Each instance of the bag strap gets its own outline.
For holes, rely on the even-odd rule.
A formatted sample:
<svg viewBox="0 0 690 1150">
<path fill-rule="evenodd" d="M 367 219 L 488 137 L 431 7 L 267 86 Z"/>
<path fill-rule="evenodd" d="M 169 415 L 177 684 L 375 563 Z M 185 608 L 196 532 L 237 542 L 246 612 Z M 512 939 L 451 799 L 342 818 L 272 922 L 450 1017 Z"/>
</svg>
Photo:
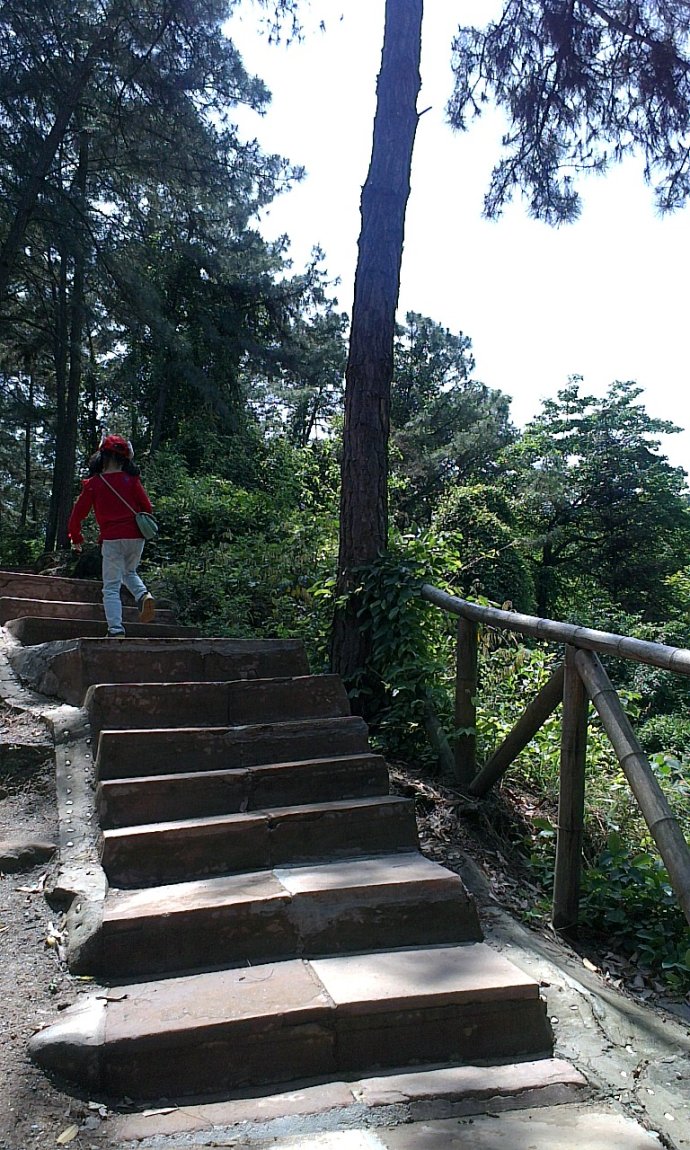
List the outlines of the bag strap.
<svg viewBox="0 0 690 1150">
<path fill-rule="evenodd" d="M 125 505 L 132 514 L 136 516 L 138 513 L 130 505 L 124 497 L 105 479 L 102 473 L 98 473 L 100 477 L 106 485 Z"/>
</svg>

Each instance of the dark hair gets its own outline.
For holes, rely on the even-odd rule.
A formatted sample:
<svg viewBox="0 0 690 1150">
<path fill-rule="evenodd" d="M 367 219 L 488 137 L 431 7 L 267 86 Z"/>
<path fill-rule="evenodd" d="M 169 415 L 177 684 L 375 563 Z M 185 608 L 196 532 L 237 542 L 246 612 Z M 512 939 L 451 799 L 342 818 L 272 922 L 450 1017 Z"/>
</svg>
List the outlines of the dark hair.
<svg viewBox="0 0 690 1150">
<path fill-rule="evenodd" d="M 121 469 L 126 473 L 135 477 L 141 474 L 140 468 L 130 460 L 125 458 L 120 454 L 112 452 L 99 450 L 89 459 L 88 468 L 89 476 L 93 476 L 102 472 L 107 461 L 112 459 L 117 461 L 121 465 Z"/>
</svg>

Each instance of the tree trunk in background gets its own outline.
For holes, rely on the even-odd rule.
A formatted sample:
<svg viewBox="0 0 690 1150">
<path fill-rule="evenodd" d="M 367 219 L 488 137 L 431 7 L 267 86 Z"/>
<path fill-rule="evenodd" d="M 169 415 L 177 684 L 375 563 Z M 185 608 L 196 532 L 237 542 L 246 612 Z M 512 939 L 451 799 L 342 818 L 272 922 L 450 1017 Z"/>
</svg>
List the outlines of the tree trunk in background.
<svg viewBox="0 0 690 1150">
<path fill-rule="evenodd" d="M 54 290 L 55 319 L 55 328 L 53 358 L 55 369 L 56 392 L 55 397 L 55 455 L 53 465 L 53 475 L 45 538 L 45 551 L 50 552 L 55 550 L 57 536 L 59 493 L 64 477 L 62 473 L 62 464 L 63 458 L 62 447 L 65 437 L 66 405 L 68 359 L 68 334 L 67 253 L 63 245 L 59 254 L 59 266 L 57 274 L 57 283 Z"/>
<path fill-rule="evenodd" d="M 33 365 L 29 364 L 27 369 L 29 378 L 29 389 L 27 409 L 27 414 L 24 427 L 24 467 L 23 494 L 19 520 L 21 529 L 26 529 L 29 505 L 31 496 L 32 478 L 32 446 L 33 426 L 35 415 L 34 407 L 35 397 L 35 381 Z"/>
<path fill-rule="evenodd" d="M 361 222 L 345 394 L 345 411 L 340 508 L 340 533 L 337 594 L 341 596 L 351 590 L 353 568 L 372 562 L 387 547 L 388 521 L 388 445 L 394 333 L 413 146 L 418 118 L 416 103 L 420 85 L 420 65 L 423 0 L 387 0 L 381 70 L 379 74 L 371 160 L 361 199 Z M 335 612 L 330 659 L 333 669 L 347 680 L 368 662 L 368 641 L 359 631 L 355 602 Z"/>
<path fill-rule="evenodd" d="M 86 230 L 80 223 L 85 217 L 89 151 L 88 134 L 83 130 L 80 135 L 79 158 L 74 191 L 76 203 L 75 220 L 75 233 L 76 237 L 70 315 L 69 369 L 68 376 L 64 453 L 65 457 L 64 468 L 65 481 L 59 491 L 57 526 L 57 545 L 59 549 L 69 547 L 67 528 L 74 497 L 79 408 L 83 375 L 85 308 L 85 294 Z"/>
<path fill-rule="evenodd" d="M 62 403 L 58 410 L 58 433 L 56 437 L 55 457 L 49 521 L 50 538 L 46 537 L 46 550 L 64 549 L 69 546 L 67 527 L 74 496 L 79 405 L 83 372 L 83 342 L 85 311 L 85 232 L 80 223 L 85 215 L 88 166 L 88 134 L 82 131 L 80 138 L 79 159 L 74 188 L 75 208 L 72 221 L 74 250 L 72 281 L 68 307 L 66 294 L 63 303 L 63 333 L 64 349 L 63 372 L 66 377 L 62 389 Z M 66 281 L 62 286 L 67 293 Z"/>
</svg>

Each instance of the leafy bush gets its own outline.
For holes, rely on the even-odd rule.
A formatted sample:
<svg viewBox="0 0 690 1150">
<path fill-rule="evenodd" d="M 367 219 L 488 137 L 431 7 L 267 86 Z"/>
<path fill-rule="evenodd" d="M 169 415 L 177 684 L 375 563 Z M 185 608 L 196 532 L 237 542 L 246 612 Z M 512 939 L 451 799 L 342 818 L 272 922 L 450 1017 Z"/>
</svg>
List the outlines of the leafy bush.
<svg viewBox="0 0 690 1150">
<path fill-rule="evenodd" d="M 510 513 L 505 500 L 500 499 L 492 487 L 478 485 L 452 488 L 439 505 L 433 517 L 433 524 L 436 531 L 456 533 L 458 540 L 458 553 L 464 562 L 458 572 L 464 594 L 479 593 L 498 603 L 509 601 L 520 611 L 534 611 L 535 595 L 534 582 L 529 563 L 521 553 L 515 532 L 507 521 Z"/>
<path fill-rule="evenodd" d="M 7 528 L 0 530 L 0 567 L 11 570 L 13 569 L 32 568 L 43 551 L 43 540 L 38 538 L 35 533 L 29 530 Z"/>
<path fill-rule="evenodd" d="M 456 537 L 427 533 L 397 537 L 387 552 L 372 564 L 355 572 L 357 580 L 352 592 L 356 600 L 361 628 L 370 635 L 372 652 L 369 665 L 358 673 L 348 687 L 352 698 L 366 697 L 365 709 L 374 737 L 389 756 L 405 757 L 424 762 L 428 769 L 433 769 L 433 759 L 425 736 L 425 716 L 429 704 L 441 715 L 446 730 L 452 729 L 452 703 L 448 685 L 454 676 L 453 655 L 454 626 L 448 617 L 430 607 L 419 594 L 422 583 L 429 582 L 442 586 L 456 576 L 461 566 Z"/>
<path fill-rule="evenodd" d="M 690 988 L 690 930 L 671 887 L 667 871 L 647 838 L 640 844 L 626 842 L 618 832 L 611 831 L 605 848 L 594 865 L 587 869 L 583 876 L 582 901 L 582 916 L 590 930 L 599 931 L 607 937 L 612 947 L 629 956 L 642 968 L 664 979 L 673 989 L 685 992 Z"/>
</svg>

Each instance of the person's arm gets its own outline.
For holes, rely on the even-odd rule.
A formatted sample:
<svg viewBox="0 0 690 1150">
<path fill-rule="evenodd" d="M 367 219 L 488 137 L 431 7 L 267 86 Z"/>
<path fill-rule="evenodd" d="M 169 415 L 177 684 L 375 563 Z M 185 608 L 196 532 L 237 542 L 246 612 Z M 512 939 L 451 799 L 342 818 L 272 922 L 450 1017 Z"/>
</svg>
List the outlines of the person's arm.
<svg viewBox="0 0 690 1150">
<path fill-rule="evenodd" d="M 135 487 L 136 498 L 137 510 L 144 512 L 152 512 L 152 505 L 147 493 L 138 477 L 137 476 Z"/>
<path fill-rule="evenodd" d="M 93 506 L 93 496 L 88 481 L 84 481 L 82 490 L 72 510 L 68 525 L 68 535 L 74 550 L 80 550 L 84 540 L 81 528 L 82 522 Z"/>
</svg>

